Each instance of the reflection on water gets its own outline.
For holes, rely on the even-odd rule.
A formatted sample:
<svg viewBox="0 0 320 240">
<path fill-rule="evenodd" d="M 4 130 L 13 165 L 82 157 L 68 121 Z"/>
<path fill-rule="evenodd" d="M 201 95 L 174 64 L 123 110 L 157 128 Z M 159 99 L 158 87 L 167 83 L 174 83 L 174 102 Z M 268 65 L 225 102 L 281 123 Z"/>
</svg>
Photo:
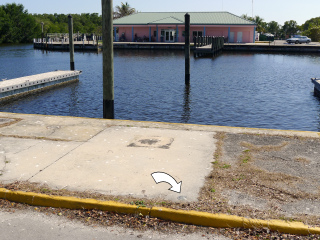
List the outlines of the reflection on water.
<svg viewBox="0 0 320 240">
<path fill-rule="evenodd" d="M 189 85 L 185 85 L 184 96 L 183 115 L 182 113 L 182 115 L 181 122 L 186 123 L 188 123 L 190 119 L 191 112 L 190 103 L 190 90 L 191 86 Z"/>
<path fill-rule="evenodd" d="M 320 100 L 313 95 L 313 85 L 310 80 L 311 77 L 319 77 L 320 58 L 316 55 L 302 54 L 224 53 L 212 59 L 206 58 L 191 59 L 191 87 L 186 87 L 184 83 L 184 51 L 132 50 L 115 50 L 114 55 L 115 83 L 115 114 L 117 119 L 128 119 L 154 121 L 175 122 L 249 127 L 305 130 L 320 131 Z M 80 78 L 80 82 L 1 105 L 0 111 L 40 114 L 79 116 L 102 118 L 102 54 L 75 52 L 75 67 L 83 72 Z M 0 79 L 7 78 L 13 78 L 57 70 L 65 70 L 69 68 L 69 52 L 47 52 L 33 49 L 31 45 L 0 46 Z"/>
</svg>

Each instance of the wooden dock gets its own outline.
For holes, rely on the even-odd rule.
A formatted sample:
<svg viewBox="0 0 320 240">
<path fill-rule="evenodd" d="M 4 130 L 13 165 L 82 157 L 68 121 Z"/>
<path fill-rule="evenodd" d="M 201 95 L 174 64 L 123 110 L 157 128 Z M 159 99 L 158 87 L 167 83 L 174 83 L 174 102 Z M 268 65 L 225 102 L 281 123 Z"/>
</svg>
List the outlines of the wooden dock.
<svg viewBox="0 0 320 240">
<path fill-rule="evenodd" d="M 68 84 L 79 80 L 79 76 L 81 73 L 81 71 L 55 71 L 34 75 L 28 76 L 7 80 L 3 79 L 0 83 L 0 102 L 2 102 L 25 96 L 31 94 L 35 92 L 47 90 L 54 87 L 60 86 L 64 84 Z"/>
<path fill-rule="evenodd" d="M 69 51 L 69 41 L 64 42 L 64 41 L 55 42 L 51 41 L 47 42 L 34 40 L 34 41 L 33 45 L 35 49 L 39 49 L 57 51 Z M 101 51 L 102 49 L 102 42 L 96 41 L 74 41 L 74 50 L 77 51 Z"/>
<path fill-rule="evenodd" d="M 221 52 L 224 47 L 224 41 L 225 41 L 224 37 L 211 37 L 205 36 L 203 37 L 194 37 L 194 57 L 213 56 L 220 52 Z"/>
</svg>

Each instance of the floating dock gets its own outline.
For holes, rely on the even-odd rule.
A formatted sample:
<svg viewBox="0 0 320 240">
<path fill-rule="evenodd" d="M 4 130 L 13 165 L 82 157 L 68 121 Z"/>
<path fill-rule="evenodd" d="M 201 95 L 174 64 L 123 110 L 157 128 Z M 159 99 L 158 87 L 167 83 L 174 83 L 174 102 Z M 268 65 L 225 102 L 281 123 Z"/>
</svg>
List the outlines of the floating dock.
<svg viewBox="0 0 320 240">
<path fill-rule="evenodd" d="M 0 102 L 6 101 L 13 98 L 16 98 L 31 94 L 37 91 L 43 91 L 53 87 L 56 87 L 65 84 L 71 83 L 79 80 L 79 76 L 81 73 L 81 71 L 62 71 L 59 70 L 51 72 L 28 76 L 12 79 L 7 80 L 3 79 L 0 83 Z"/>
<path fill-rule="evenodd" d="M 320 78 L 311 78 L 311 80 L 314 85 L 314 93 L 315 95 L 320 97 Z"/>
</svg>

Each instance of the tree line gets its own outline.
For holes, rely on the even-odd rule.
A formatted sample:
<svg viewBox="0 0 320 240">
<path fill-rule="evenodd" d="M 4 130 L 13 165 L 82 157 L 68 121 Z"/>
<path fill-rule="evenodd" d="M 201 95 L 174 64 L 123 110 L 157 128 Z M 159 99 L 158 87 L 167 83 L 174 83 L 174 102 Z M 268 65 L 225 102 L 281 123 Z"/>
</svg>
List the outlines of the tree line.
<svg viewBox="0 0 320 240">
<path fill-rule="evenodd" d="M 29 14 L 22 4 L 13 3 L 13 4 L 0 5 L 0 43 L 27 43 L 32 42 L 34 38 L 39 38 L 48 33 L 68 33 L 68 15 L 64 14 Z M 80 14 L 72 14 L 74 31 L 75 32 L 91 34 L 93 33 L 98 34 L 102 34 L 102 16 L 97 13 L 84 13 Z M 113 18 L 118 18 L 135 13 L 137 11 L 133 8 L 127 3 L 121 3 L 121 7 L 116 5 Z"/>
<path fill-rule="evenodd" d="M 0 5 L 0 43 L 27 43 L 32 42 L 33 38 L 39 38 L 47 33 L 68 33 L 68 15 L 64 14 L 29 14 L 22 4 L 13 3 L 13 4 Z M 283 26 L 274 21 L 268 23 L 258 16 L 251 18 L 246 15 L 242 15 L 241 17 L 255 22 L 257 25 L 257 31 L 261 33 L 272 33 L 276 38 L 280 38 L 284 39 L 295 34 L 305 35 L 309 37 L 314 41 L 320 41 L 320 17 L 310 19 L 300 26 L 294 20 L 286 21 Z M 89 34 L 101 34 L 102 30 L 102 16 L 97 13 L 84 13 L 80 14 L 72 14 L 74 27 L 74 32 L 86 33 Z M 118 18 L 138 12 L 126 2 L 120 5 L 115 7 L 114 18 Z"/>
<path fill-rule="evenodd" d="M 308 20 L 303 24 L 300 27 L 295 20 L 290 20 L 285 22 L 284 25 L 281 25 L 275 21 L 272 21 L 268 23 L 264 21 L 264 19 L 259 16 L 256 16 L 253 18 L 246 15 L 242 15 L 241 17 L 248 20 L 255 22 L 257 25 L 257 31 L 260 33 L 269 33 L 273 34 L 276 38 L 280 39 L 284 39 L 293 35 L 297 34 L 301 35 L 305 35 L 309 37 L 314 41 L 320 41 L 320 17 L 313 18 L 309 20 Z"/>
</svg>

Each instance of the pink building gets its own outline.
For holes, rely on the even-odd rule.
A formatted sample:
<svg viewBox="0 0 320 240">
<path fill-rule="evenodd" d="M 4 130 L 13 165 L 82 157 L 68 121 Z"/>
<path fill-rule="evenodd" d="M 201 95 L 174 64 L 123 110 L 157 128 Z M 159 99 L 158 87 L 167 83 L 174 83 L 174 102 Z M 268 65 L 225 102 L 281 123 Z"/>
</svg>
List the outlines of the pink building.
<svg viewBox="0 0 320 240">
<path fill-rule="evenodd" d="M 184 42 L 184 15 L 187 13 L 177 12 L 165 12 L 159 13 L 145 12 L 147 13 L 141 12 L 114 20 L 114 30 L 117 34 L 114 41 L 133 42 L 138 41 L 161 42 Z M 242 18 L 228 12 L 190 12 L 190 41 L 193 41 L 193 36 L 223 36 L 231 43 L 253 43 L 255 40 L 256 23 Z"/>
</svg>

